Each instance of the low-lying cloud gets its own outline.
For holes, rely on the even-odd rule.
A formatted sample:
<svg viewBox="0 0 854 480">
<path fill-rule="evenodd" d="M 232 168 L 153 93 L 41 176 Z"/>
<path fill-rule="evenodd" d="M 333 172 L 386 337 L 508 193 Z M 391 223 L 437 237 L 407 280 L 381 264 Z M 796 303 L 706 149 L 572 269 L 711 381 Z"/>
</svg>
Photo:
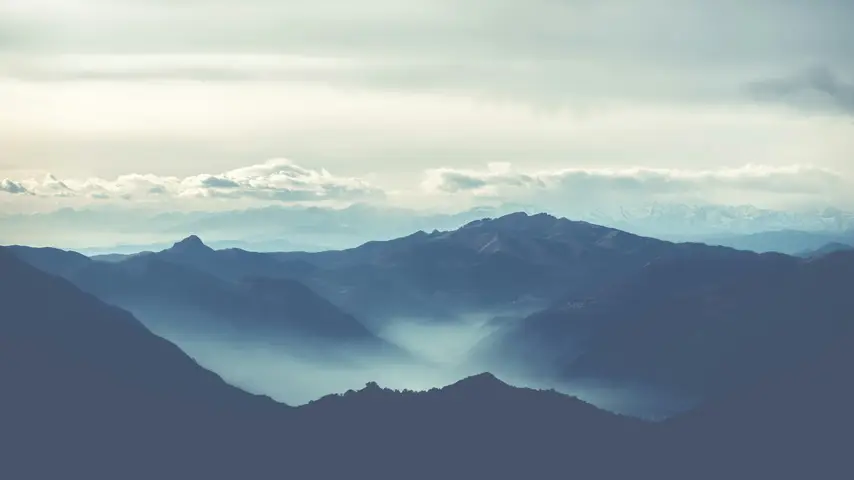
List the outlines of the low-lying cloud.
<svg viewBox="0 0 854 480">
<path fill-rule="evenodd" d="M 639 167 L 627 168 L 573 168 L 539 171 L 520 169 L 508 163 L 494 163 L 481 170 L 445 168 L 429 170 L 422 184 L 424 190 L 433 194 L 464 195 L 486 199 L 511 199 L 527 201 L 536 204 L 575 201 L 590 205 L 630 205 L 665 200 L 703 202 L 742 203 L 776 197 L 801 200 L 837 198 L 844 195 L 845 179 L 835 171 L 808 165 L 774 166 L 751 165 L 713 170 L 682 170 Z"/>
<path fill-rule="evenodd" d="M 41 180 L 3 180 L 0 190 L 13 194 L 27 193 L 37 197 L 64 197 L 87 198 L 93 200 L 112 200 L 159 201 L 198 199 L 266 200 L 286 203 L 295 202 L 354 201 L 380 197 L 384 192 L 359 178 L 336 176 L 326 170 L 305 168 L 285 159 L 274 159 L 263 163 L 216 174 L 200 174 L 186 177 L 162 176 L 151 174 L 134 174 L 122 175 L 114 179 L 93 178 L 85 179 L 60 179 L 50 173 Z"/>
<path fill-rule="evenodd" d="M 311 169 L 285 159 L 274 160 L 214 174 L 204 173 L 183 177 L 148 174 L 128 174 L 114 178 L 64 179 L 48 174 L 40 180 L 2 180 L 0 193 L 10 199 L 20 198 L 19 203 L 48 198 L 51 208 L 99 205 L 127 206 L 147 203 L 161 210 L 186 210 L 209 211 L 276 204 L 339 207 L 362 203 L 384 206 L 416 205 L 456 211 L 478 206 L 518 204 L 563 215 L 577 215 L 595 210 L 602 211 L 655 203 L 673 203 L 703 205 L 752 205 L 763 208 L 786 209 L 801 207 L 813 208 L 831 206 L 846 207 L 853 199 L 849 193 L 850 179 L 833 170 L 811 165 L 768 166 L 758 165 L 713 169 L 671 169 L 650 167 L 533 169 L 506 163 L 491 163 L 479 169 L 438 168 L 410 174 L 408 178 L 396 178 L 395 182 L 375 183 L 363 177 L 335 175 L 324 169 Z"/>
</svg>

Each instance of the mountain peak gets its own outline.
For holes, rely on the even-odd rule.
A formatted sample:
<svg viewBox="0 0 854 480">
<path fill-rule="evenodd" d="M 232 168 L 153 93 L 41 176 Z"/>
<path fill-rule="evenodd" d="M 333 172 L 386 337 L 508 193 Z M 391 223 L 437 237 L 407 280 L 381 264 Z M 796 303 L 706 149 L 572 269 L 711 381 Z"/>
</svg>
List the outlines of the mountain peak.
<svg viewBox="0 0 854 480">
<path fill-rule="evenodd" d="M 508 385 L 489 372 L 485 372 L 480 374 L 468 377 L 454 384 L 454 386 L 477 390 L 481 390 L 499 387 L 507 387 Z"/>
<path fill-rule="evenodd" d="M 177 252 L 189 252 L 214 251 L 209 247 L 196 235 L 191 235 L 186 238 L 174 244 L 170 251 Z"/>
<path fill-rule="evenodd" d="M 485 226 L 489 226 L 507 229 L 525 229 L 534 228 L 538 226 L 550 226 L 560 220 L 556 217 L 545 213 L 530 214 L 524 211 L 520 211 L 501 216 L 496 218 L 485 218 L 470 222 L 461 228 L 470 229 Z"/>
</svg>

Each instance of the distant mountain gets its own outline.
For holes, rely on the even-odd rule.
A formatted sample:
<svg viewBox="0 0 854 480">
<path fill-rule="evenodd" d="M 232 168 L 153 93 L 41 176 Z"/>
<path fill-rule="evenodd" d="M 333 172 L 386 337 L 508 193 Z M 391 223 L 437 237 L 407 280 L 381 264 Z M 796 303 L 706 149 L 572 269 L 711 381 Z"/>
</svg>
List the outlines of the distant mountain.
<svg viewBox="0 0 854 480">
<path fill-rule="evenodd" d="M 130 254 L 146 250 L 158 251 L 169 246 L 175 238 L 186 236 L 190 232 L 197 233 L 216 249 L 233 248 L 260 251 L 315 251 L 350 248 L 371 240 L 396 238 L 421 229 L 454 229 L 472 220 L 514 211 L 512 206 L 497 208 L 489 207 L 477 208 L 456 213 L 438 213 L 398 208 L 357 204 L 344 208 L 289 206 L 273 206 L 240 210 L 219 211 L 167 212 L 139 207 L 110 208 L 105 206 L 82 209 L 63 208 L 52 212 L 29 214 L 0 214 L 0 244 L 43 245 L 48 238 L 52 246 L 75 250 L 88 255 L 98 255 L 111 253 Z"/>
<path fill-rule="evenodd" d="M 652 262 L 637 273 L 592 297 L 565 302 L 520 322 L 509 324 L 480 346 L 505 363 L 512 358 L 564 380 L 588 378 L 649 385 L 705 397 L 715 396 L 752 382 L 770 372 L 784 369 L 820 351 L 854 323 L 848 312 L 854 310 L 854 299 L 847 290 L 854 280 L 854 253 L 841 253 L 806 261 L 778 254 L 741 253 L 727 256 L 701 256 Z"/>
<path fill-rule="evenodd" d="M 195 232 L 216 249 L 233 248 L 255 251 L 317 251 L 352 248 L 368 241 L 398 238 L 419 230 L 454 230 L 471 221 L 486 217 L 497 217 L 522 210 L 532 214 L 544 211 L 540 206 L 511 204 L 489 205 L 448 213 L 372 205 L 356 204 L 346 208 L 275 206 L 242 210 L 201 212 L 164 212 L 139 207 L 71 209 L 65 208 L 46 213 L 0 215 L 0 244 L 43 245 L 47 238 L 53 245 L 91 255 L 111 253 L 128 254 L 146 250 L 156 251 L 167 247 L 176 239 Z M 832 208 L 798 212 L 777 211 L 749 206 L 699 205 L 672 203 L 655 203 L 647 205 L 625 205 L 606 210 L 583 204 L 560 205 L 554 214 L 643 235 L 675 241 L 700 241 L 712 237 L 744 235 L 768 231 L 791 230 L 833 233 L 854 230 L 854 213 Z"/>
<path fill-rule="evenodd" d="M 743 250 L 748 250 L 762 253 L 769 252 L 777 252 L 792 255 L 799 255 L 805 252 L 817 250 L 830 243 L 847 243 L 854 242 L 854 230 L 843 232 L 829 232 L 786 230 L 760 232 L 746 235 L 731 236 L 733 235 L 707 237 L 702 239 L 703 242 L 713 245 L 721 245 Z"/>
<path fill-rule="evenodd" d="M 818 257 L 838 252 L 854 250 L 854 246 L 847 244 L 837 242 L 833 242 L 827 244 L 820 248 L 815 250 L 802 252 L 797 255 L 800 257 L 808 258 L 813 257 Z"/>
<path fill-rule="evenodd" d="M 625 230 L 635 233 L 678 241 L 696 241 L 707 238 L 751 235 L 759 232 L 778 231 L 811 231 L 830 235 L 841 232 L 854 230 L 854 213 L 832 208 L 793 212 L 770 210 L 751 206 L 697 205 L 666 203 L 654 203 L 649 205 L 633 206 L 624 206 L 615 211 L 576 212 L 575 217 L 595 223 Z"/>
<path fill-rule="evenodd" d="M 150 327 L 163 334 L 188 333 L 223 336 L 233 340 L 247 340 L 272 344 L 299 345 L 307 341 L 324 342 L 401 353 L 372 334 L 356 319 L 317 295 L 309 288 L 295 280 L 258 277 L 244 277 L 232 282 L 189 267 L 188 263 L 219 262 L 218 257 L 232 258 L 233 251 L 217 252 L 204 245 L 198 237 L 190 237 L 164 252 L 135 256 L 119 262 L 94 261 L 76 253 L 50 249 L 32 249 L 25 247 L 9 247 L 15 254 L 36 267 L 68 279 L 79 287 L 103 300 L 134 312 Z M 264 257 L 246 252 L 237 263 L 264 268 Z M 169 261 L 174 258 L 188 260 L 180 264 Z"/>
<path fill-rule="evenodd" d="M 316 265 L 319 269 L 299 277 L 338 305 L 367 317 L 406 315 L 415 312 L 436 315 L 449 311 L 510 308 L 516 305 L 544 306 L 568 295 L 575 296 L 595 290 L 617 278 L 635 271 L 656 258 L 700 254 L 729 255 L 732 250 L 697 244 L 677 244 L 638 236 L 617 230 L 542 214 L 515 213 L 494 219 L 477 220 L 453 231 L 421 232 L 391 241 L 371 242 L 350 250 L 310 253 L 282 253 L 274 256 L 281 261 L 302 261 Z"/>
<path fill-rule="evenodd" d="M 167 249 L 146 256 L 191 268 L 233 283 L 248 277 L 286 278 L 300 281 L 341 308 L 367 321 L 383 322 L 398 317 L 454 318 L 459 312 L 493 310 L 500 314 L 505 311 L 530 312 L 547 306 L 562 298 L 596 290 L 618 278 L 636 271 L 654 259 L 702 254 L 729 255 L 732 250 L 697 244 L 677 244 L 630 234 L 619 230 L 542 214 L 531 215 L 520 212 L 499 217 L 475 220 L 456 230 L 423 232 L 387 241 L 371 241 L 353 249 L 321 252 L 259 253 L 239 249 L 213 250 L 194 235 Z"/>
</svg>

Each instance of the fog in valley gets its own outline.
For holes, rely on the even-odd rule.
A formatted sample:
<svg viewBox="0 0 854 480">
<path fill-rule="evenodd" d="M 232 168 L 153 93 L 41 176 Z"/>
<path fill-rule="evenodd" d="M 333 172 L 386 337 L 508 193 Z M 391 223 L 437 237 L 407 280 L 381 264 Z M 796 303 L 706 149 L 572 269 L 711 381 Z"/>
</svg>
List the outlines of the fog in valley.
<svg viewBox="0 0 854 480">
<path fill-rule="evenodd" d="M 549 378 L 533 376 L 523 365 L 484 360 L 473 353 L 481 341 L 493 333 L 505 322 L 522 321 L 523 315 L 517 311 L 503 315 L 499 312 L 462 313 L 454 322 L 413 316 L 385 321 L 373 332 L 380 338 L 401 349 L 404 356 L 374 351 L 344 342 L 330 343 L 303 337 L 280 339 L 238 337 L 226 329 L 220 332 L 202 331 L 197 328 L 205 319 L 186 320 L 187 311 L 166 313 L 162 308 L 132 308 L 153 332 L 175 343 L 203 366 L 219 374 L 228 382 L 252 393 L 267 395 L 278 401 L 294 406 L 302 405 L 325 396 L 363 388 L 367 382 L 376 382 L 384 388 L 421 391 L 447 386 L 469 376 L 489 371 L 511 385 L 545 390 L 553 389 L 615 412 L 652 419 L 667 417 L 688 409 L 696 403 L 692 399 L 637 385 L 619 385 L 609 382 L 590 380 L 561 383 Z M 194 328 L 175 328 L 180 323 Z"/>
</svg>

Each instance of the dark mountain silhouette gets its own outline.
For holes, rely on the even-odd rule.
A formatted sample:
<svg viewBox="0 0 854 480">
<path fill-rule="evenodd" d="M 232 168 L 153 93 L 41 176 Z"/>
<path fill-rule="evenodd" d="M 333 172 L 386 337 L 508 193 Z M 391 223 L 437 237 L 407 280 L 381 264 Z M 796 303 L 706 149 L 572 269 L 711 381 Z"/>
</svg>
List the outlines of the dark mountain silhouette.
<svg viewBox="0 0 854 480">
<path fill-rule="evenodd" d="M 850 454 L 851 436 L 854 429 L 854 382 L 851 371 L 854 360 L 854 330 L 850 324 L 847 332 L 841 333 L 826 349 L 798 364 L 770 375 L 722 400 L 705 405 L 692 412 L 665 422 L 661 427 L 666 439 L 661 446 L 669 452 L 670 462 L 661 462 L 660 470 L 670 477 L 706 479 L 729 478 L 764 478 L 787 479 L 810 478 L 840 479 L 852 477 L 854 466 Z M 830 263 L 825 263 L 815 267 L 830 270 L 834 268 Z M 837 259 L 852 264 L 852 256 Z"/>
<path fill-rule="evenodd" d="M 151 327 L 158 330 L 228 336 L 232 339 L 244 339 L 272 343 L 299 343 L 308 340 L 346 342 L 352 345 L 383 350 L 389 353 L 402 354 L 399 350 L 374 336 L 356 319 L 320 297 L 304 285 L 294 280 L 284 279 L 248 278 L 233 282 L 165 260 L 164 256 L 153 254 L 136 256 L 120 262 L 103 262 L 91 260 L 76 253 L 50 249 L 31 249 L 24 247 L 11 247 L 15 254 L 35 266 L 66 278 L 79 287 L 103 300 L 136 313 Z M 217 254 L 194 237 L 175 245 L 173 254 L 201 258 Z"/>
<path fill-rule="evenodd" d="M 485 347 L 504 360 L 513 355 L 527 362 L 539 358 L 535 366 L 562 379 L 596 378 L 658 386 L 701 396 L 717 395 L 752 382 L 770 372 L 786 368 L 820 351 L 853 323 L 854 300 L 847 288 L 854 280 L 853 252 L 822 257 L 812 261 L 776 254 L 756 255 L 744 254 L 721 258 L 701 257 L 653 262 L 639 272 L 588 300 L 566 303 L 513 324 L 496 334 Z"/>
<path fill-rule="evenodd" d="M 538 391 L 511 387 L 489 374 L 482 374 L 443 388 L 422 392 L 396 392 L 369 383 L 363 390 L 329 396 L 299 408 L 300 420 L 305 426 L 330 422 L 341 427 L 340 437 L 320 440 L 343 446 L 340 461 L 377 471 L 388 465 L 398 472 L 404 468 L 406 478 L 428 479 L 433 478 L 549 478 L 566 471 L 581 478 L 618 478 L 631 472 L 639 461 L 634 447 L 641 443 L 650 425 L 642 421 L 605 412 L 573 398 L 551 391 Z"/>
<path fill-rule="evenodd" d="M 196 470 L 204 471 L 208 453 L 235 453 L 250 465 L 256 453 L 236 450 L 237 438 L 251 434 L 260 439 L 269 431 L 263 424 L 277 424 L 288 409 L 263 397 L 252 396 L 224 383 L 217 375 L 203 369 L 172 344 L 156 336 L 126 312 L 103 303 L 60 278 L 47 275 L 0 249 L 0 378 L 0 417 L 3 460 L 0 464 L 0 476 L 7 478 L 135 478 L 190 475 Z M 259 452 L 265 447 L 259 440 Z"/>
<path fill-rule="evenodd" d="M 515 389 L 486 374 L 426 393 L 394 393 L 372 385 L 363 391 L 323 399 L 296 410 L 237 390 L 195 364 L 175 346 L 153 335 L 128 313 L 105 304 L 62 279 L 45 274 L 0 250 L 0 295 L 4 309 L 0 330 L 0 382 L 4 393 L 0 400 L 4 461 L 0 466 L 5 478 L 234 478 L 242 474 L 255 478 L 338 478 L 368 469 L 374 478 L 397 478 L 408 468 L 407 478 L 427 478 L 445 471 L 444 478 L 463 478 L 479 472 L 494 478 L 511 478 L 510 474 L 545 472 L 569 460 L 581 471 L 599 470 L 606 453 L 633 439 L 645 425 L 640 421 L 618 417 L 557 393 Z"/>
<path fill-rule="evenodd" d="M 107 305 L 64 280 L 39 271 L 0 248 L 0 355 L 2 478 L 292 478 L 315 479 L 342 478 L 364 474 L 380 479 L 550 478 L 557 476 L 602 479 L 633 478 L 690 479 L 735 478 L 850 478 L 853 472 L 849 452 L 854 390 L 850 373 L 854 340 L 849 328 L 832 347 L 733 396 L 659 425 L 611 414 L 555 392 L 514 388 L 485 373 L 430 392 L 394 392 L 369 383 L 364 389 L 326 397 L 294 409 L 234 389 L 197 365 L 172 344 L 153 335 L 127 312 Z M 809 269 L 823 279 L 839 271 L 834 262 L 817 262 Z M 839 256 L 836 263 L 852 263 L 851 257 Z"/>
<path fill-rule="evenodd" d="M 87 257 L 78 253 L 52 248 L 38 248 L 22 246 L 5 247 L 19 258 L 41 270 L 60 276 L 70 275 L 82 268 L 88 267 L 92 261 Z"/>
</svg>

